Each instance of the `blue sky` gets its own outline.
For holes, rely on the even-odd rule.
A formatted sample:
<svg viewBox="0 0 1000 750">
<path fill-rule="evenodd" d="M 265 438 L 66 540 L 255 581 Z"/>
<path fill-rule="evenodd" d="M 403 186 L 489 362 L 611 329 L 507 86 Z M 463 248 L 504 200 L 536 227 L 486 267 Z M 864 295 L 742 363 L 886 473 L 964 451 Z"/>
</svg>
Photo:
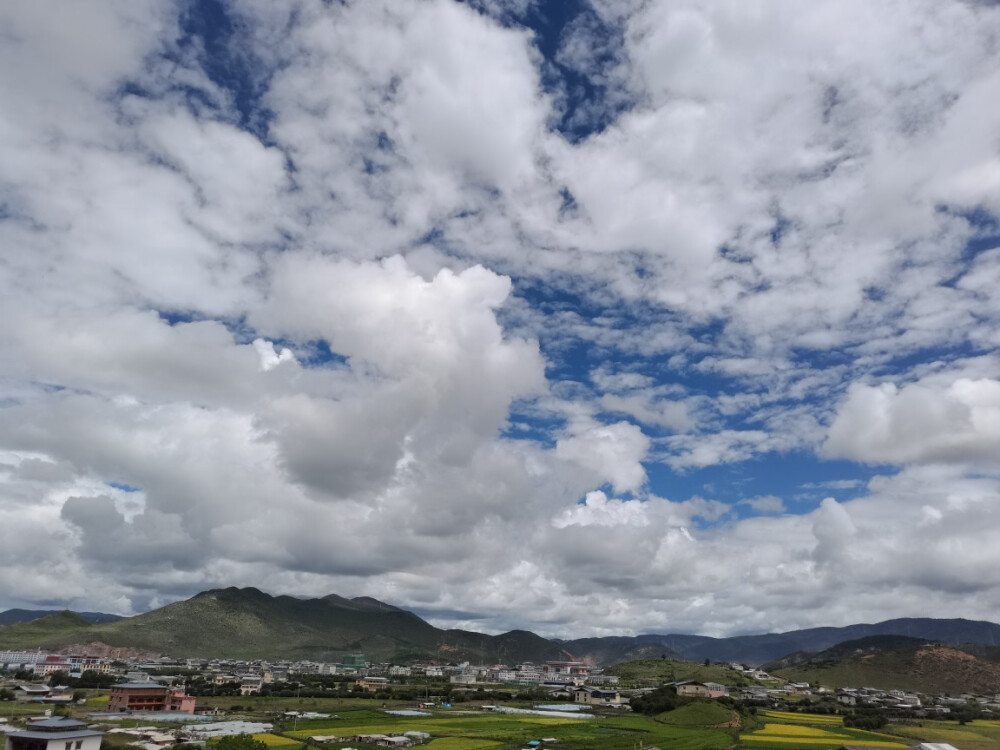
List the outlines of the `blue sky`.
<svg viewBox="0 0 1000 750">
<path fill-rule="evenodd" d="M 88 0 L 59 15 L 34 5 L 1 10 L 0 87 L 10 104 L 0 116 L 0 347 L 0 604 L 137 613 L 215 586 L 254 585 L 276 594 L 368 596 L 433 614 L 437 624 L 500 631 L 519 626 L 557 637 L 666 631 L 720 635 L 940 614 L 990 619 L 1000 603 L 1000 355 L 1000 197 L 998 7 L 957 0 L 879 6 L 859 1 L 706 3 L 695 0 L 395 0 L 391 2 Z"/>
</svg>

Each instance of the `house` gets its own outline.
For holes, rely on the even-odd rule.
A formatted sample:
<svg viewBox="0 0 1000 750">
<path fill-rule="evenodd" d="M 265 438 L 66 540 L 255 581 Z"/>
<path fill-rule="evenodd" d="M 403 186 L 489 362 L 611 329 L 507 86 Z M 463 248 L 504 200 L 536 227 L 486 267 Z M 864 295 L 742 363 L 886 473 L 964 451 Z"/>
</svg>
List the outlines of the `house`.
<svg viewBox="0 0 1000 750">
<path fill-rule="evenodd" d="M 185 694 L 183 689 L 171 688 L 152 682 L 137 682 L 133 683 L 123 683 L 112 686 L 107 707 L 112 712 L 154 711 L 159 712 L 176 712 L 190 714 L 194 713 L 196 698 Z"/>
<path fill-rule="evenodd" d="M 728 695 L 728 689 L 724 686 L 720 684 L 712 682 L 682 681 L 675 683 L 676 692 L 679 696 L 688 697 L 713 698 L 723 697 Z"/>
<path fill-rule="evenodd" d="M 5 750 L 99 750 L 103 732 L 89 728 L 84 722 L 66 717 L 55 717 L 31 722 L 25 730 L 6 733 Z"/>
<path fill-rule="evenodd" d="M 356 685 L 370 692 L 375 692 L 386 687 L 389 681 L 388 678 L 382 677 L 365 677 L 357 680 Z"/>
<path fill-rule="evenodd" d="M 51 693 L 51 689 L 47 686 L 43 685 L 19 685 L 14 688 L 15 698 L 18 702 L 34 702 L 41 701 L 49 697 Z"/>
<path fill-rule="evenodd" d="M 248 675 L 240 678 L 240 695 L 256 695 L 260 693 L 264 683 L 262 677 L 254 675 Z"/>
<path fill-rule="evenodd" d="M 598 688 L 586 687 L 580 687 L 573 691 L 573 698 L 575 703 L 583 703 L 589 705 L 609 705 L 620 706 L 624 704 L 620 693 L 615 690 L 607 690 Z"/>
</svg>

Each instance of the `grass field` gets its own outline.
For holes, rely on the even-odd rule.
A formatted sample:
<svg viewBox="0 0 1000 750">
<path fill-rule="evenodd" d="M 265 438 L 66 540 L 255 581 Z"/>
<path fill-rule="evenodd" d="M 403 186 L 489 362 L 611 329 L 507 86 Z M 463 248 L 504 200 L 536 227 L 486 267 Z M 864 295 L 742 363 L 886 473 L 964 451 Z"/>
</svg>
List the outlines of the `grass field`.
<svg viewBox="0 0 1000 750">
<path fill-rule="evenodd" d="M 733 735 L 725 730 L 668 725 L 645 716 L 626 714 L 589 719 L 442 711 L 426 717 L 402 717 L 371 710 L 354 710 L 340 713 L 341 718 L 304 723 L 300 721 L 298 729 L 286 734 L 304 740 L 313 735 L 328 735 L 347 737 L 363 733 L 401 733 L 412 730 L 426 732 L 433 735 L 429 745 L 433 750 L 505 750 L 524 747 L 528 741 L 549 737 L 559 739 L 562 747 L 577 750 L 633 750 L 640 744 L 669 747 L 673 750 L 724 750 L 734 744 Z"/>
<path fill-rule="evenodd" d="M 955 722 L 925 720 L 916 725 L 891 725 L 885 729 L 899 735 L 911 742 L 920 741 L 947 743 L 961 750 L 1000 750 L 1000 721 L 992 720 L 977 720 L 960 726 Z"/>
<path fill-rule="evenodd" d="M 822 748 L 837 747 L 841 745 L 861 745 L 890 748 L 904 748 L 909 745 L 899 738 L 886 734 L 833 726 L 816 727 L 799 724 L 767 723 L 763 728 L 741 736 L 740 740 L 746 747 L 761 750 L 768 747 L 787 748 L 791 745 L 802 748 Z"/>
<path fill-rule="evenodd" d="M 948 743 L 961 750 L 1000 750 L 1000 720 L 979 720 L 959 726 L 956 722 L 926 720 L 912 724 L 889 724 L 879 733 L 842 727 L 842 718 L 838 716 L 775 711 L 760 711 L 757 717 L 767 722 L 764 728 L 741 735 L 740 744 L 746 750 L 790 750 L 794 748 L 815 748 L 819 750 L 829 750 L 840 745 L 862 745 L 891 748 L 906 748 L 922 741 Z"/>
<path fill-rule="evenodd" d="M 427 743 L 427 747 L 431 750 L 491 750 L 494 748 L 499 748 L 501 743 L 495 741 L 458 737 L 443 737 Z"/>
<path fill-rule="evenodd" d="M 732 710 L 714 701 L 698 701 L 657 716 L 657 721 L 674 726 L 708 728 L 731 724 L 739 727 L 739 714 Z"/>
</svg>

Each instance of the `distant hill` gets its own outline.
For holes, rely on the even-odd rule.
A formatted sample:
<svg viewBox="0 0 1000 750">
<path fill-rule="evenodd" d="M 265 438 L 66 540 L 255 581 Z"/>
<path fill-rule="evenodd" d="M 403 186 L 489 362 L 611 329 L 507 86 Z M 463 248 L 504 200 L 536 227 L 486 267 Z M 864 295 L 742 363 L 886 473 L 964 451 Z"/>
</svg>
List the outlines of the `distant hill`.
<svg viewBox="0 0 1000 750">
<path fill-rule="evenodd" d="M 565 648 L 582 659 L 595 664 L 616 664 L 624 662 L 659 659 L 683 659 L 682 655 L 670 648 L 657 642 L 643 642 L 645 638 L 659 638 L 659 636 L 640 636 L 636 637 L 618 636 L 596 637 L 563 642 Z"/>
<path fill-rule="evenodd" d="M 66 610 L 36 619 L 8 625 L 0 626 L 0 649 L 32 649 L 38 647 L 46 648 L 54 642 L 58 642 L 68 634 L 86 633 L 93 625 L 80 615 Z"/>
<path fill-rule="evenodd" d="M 615 675 L 628 682 L 662 684 L 666 682 L 685 680 L 716 682 L 729 685 L 750 684 L 750 680 L 734 673 L 728 666 L 715 664 L 707 665 L 696 662 L 666 658 L 657 658 L 624 662 L 610 666 L 605 670 L 606 674 Z"/>
<path fill-rule="evenodd" d="M 374 659 L 404 663 L 418 660 L 463 661 L 510 664 L 571 659 L 601 665 L 640 660 L 722 661 L 761 664 L 794 653 L 815 653 L 843 642 L 871 636 L 904 636 L 951 645 L 975 644 L 981 657 L 1000 652 L 1000 624 L 958 619 L 902 619 L 836 628 L 815 628 L 784 633 L 722 638 L 679 634 L 548 640 L 528 631 L 517 630 L 496 636 L 461 630 L 442 630 L 404 609 L 365 596 L 351 599 L 333 595 L 315 599 L 272 596 L 253 588 L 211 590 L 138 616 L 94 623 L 92 613 L 61 612 L 0 627 L 0 648 L 46 648 L 127 649 L 179 657 L 262 658 L 337 660 L 345 653 L 362 652 Z"/>
<path fill-rule="evenodd" d="M 11 609 L 0 613 L 0 625 L 9 625 L 24 622 L 28 622 L 52 615 L 58 614 L 65 610 L 43 610 Z M 118 615 L 96 612 L 77 612 L 80 616 L 90 623 L 98 623 L 113 622 L 124 618 Z"/>
<path fill-rule="evenodd" d="M 863 686 L 887 689 L 894 688 L 931 694 L 956 693 L 969 691 L 994 694 L 1000 691 L 1000 661 L 981 658 L 964 649 L 905 636 L 870 636 L 839 644 L 817 653 L 802 653 L 792 654 L 764 666 L 771 673 L 794 681 L 817 682 L 828 687 Z"/>
<path fill-rule="evenodd" d="M 253 588 L 204 591 L 196 596 L 138 616 L 103 624 L 91 624 L 79 617 L 72 619 L 59 615 L 0 628 L 0 648 L 40 647 L 54 649 L 80 644 L 98 643 L 178 656 L 214 656 L 222 658 L 271 658 L 337 660 L 345 653 L 361 652 L 374 659 L 404 662 L 418 659 L 498 661 L 501 657 L 511 661 L 540 661 L 569 658 L 558 644 L 521 630 L 497 636 L 454 630 L 439 630 L 412 613 L 370 598 L 347 599 L 334 595 L 316 599 L 299 599 L 288 596 L 272 596 Z"/>
<path fill-rule="evenodd" d="M 926 645 L 941 645 L 934 642 L 909 636 L 889 635 L 874 635 L 843 642 L 818 652 L 796 652 L 762 665 L 765 671 L 774 671 L 806 665 L 832 664 L 838 661 L 855 657 L 864 657 L 893 651 L 914 650 Z"/>
<path fill-rule="evenodd" d="M 796 652 L 818 652 L 842 642 L 875 635 L 903 635 L 953 645 L 978 644 L 985 646 L 1000 646 L 1000 625 L 990 622 L 959 619 L 902 618 L 871 624 L 860 624 L 843 627 L 822 627 L 778 633 L 721 638 L 693 635 L 642 635 L 629 638 L 604 638 L 561 641 L 563 647 L 581 658 L 607 663 L 629 660 L 637 647 L 665 649 L 669 657 L 671 652 L 686 660 L 699 661 L 706 659 L 759 665 Z"/>
</svg>

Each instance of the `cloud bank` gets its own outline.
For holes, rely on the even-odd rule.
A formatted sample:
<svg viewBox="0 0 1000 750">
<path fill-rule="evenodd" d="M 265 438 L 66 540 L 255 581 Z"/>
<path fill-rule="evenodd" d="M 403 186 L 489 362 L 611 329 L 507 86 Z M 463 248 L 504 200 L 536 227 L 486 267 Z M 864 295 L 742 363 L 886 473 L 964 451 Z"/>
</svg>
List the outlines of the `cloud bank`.
<svg viewBox="0 0 1000 750">
<path fill-rule="evenodd" d="M 957 0 L 881 5 L 862 2 L 726 3 L 594 0 L 570 17 L 558 2 L 232 2 L 219 17 L 170 0 L 82 1 L 56 13 L 45 3 L 5 5 L 0 19 L 0 352 L 0 606 L 70 606 L 133 613 L 215 586 L 256 585 L 276 593 L 366 595 L 429 611 L 476 613 L 437 623 L 498 631 L 519 626 L 558 636 L 670 630 L 726 634 L 942 613 L 989 619 L 1000 605 L 1000 501 L 1000 108 L 1000 7 Z"/>
</svg>

